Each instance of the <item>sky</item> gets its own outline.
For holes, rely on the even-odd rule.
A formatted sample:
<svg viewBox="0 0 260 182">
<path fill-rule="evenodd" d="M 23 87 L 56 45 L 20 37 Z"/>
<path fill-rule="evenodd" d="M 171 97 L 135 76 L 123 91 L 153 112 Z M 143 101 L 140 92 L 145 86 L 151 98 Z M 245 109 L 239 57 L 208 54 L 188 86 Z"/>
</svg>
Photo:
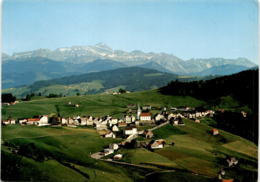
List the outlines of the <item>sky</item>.
<svg viewBox="0 0 260 182">
<path fill-rule="evenodd" d="M 147 52 L 162 52 L 173 54 L 178 57 L 185 60 L 193 58 L 209 58 L 214 57 L 233 58 L 244 57 L 256 63 L 258 62 L 258 5 L 257 1 L 251 0 L 83 0 L 4 0 L 2 6 L 2 51 L 9 54 L 19 52 L 45 48 L 53 50 L 62 47 L 68 47 L 78 45 L 93 45 L 102 42 L 114 49 L 118 49 L 127 51 L 140 50 Z"/>
</svg>

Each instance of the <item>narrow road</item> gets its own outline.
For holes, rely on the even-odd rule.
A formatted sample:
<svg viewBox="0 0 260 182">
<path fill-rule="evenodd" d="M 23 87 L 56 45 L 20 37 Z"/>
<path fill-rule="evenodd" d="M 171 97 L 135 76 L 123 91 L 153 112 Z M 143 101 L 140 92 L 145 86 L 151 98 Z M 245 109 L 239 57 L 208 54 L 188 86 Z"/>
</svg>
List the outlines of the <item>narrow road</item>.
<svg viewBox="0 0 260 182">
<path fill-rule="evenodd" d="M 154 127 L 155 128 L 148 129 L 151 131 L 155 130 L 156 129 L 160 128 L 170 123 L 171 122 L 167 121 L 159 125 Z"/>
<path fill-rule="evenodd" d="M 99 159 L 99 160 L 108 162 L 118 164 L 125 165 L 129 166 L 142 168 L 149 169 L 157 169 L 157 168 L 150 166 L 149 167 L 144 165 L 136 164 L 129 163 L 125 162 L 117 161 L 106 159 Z"/>
</svg>

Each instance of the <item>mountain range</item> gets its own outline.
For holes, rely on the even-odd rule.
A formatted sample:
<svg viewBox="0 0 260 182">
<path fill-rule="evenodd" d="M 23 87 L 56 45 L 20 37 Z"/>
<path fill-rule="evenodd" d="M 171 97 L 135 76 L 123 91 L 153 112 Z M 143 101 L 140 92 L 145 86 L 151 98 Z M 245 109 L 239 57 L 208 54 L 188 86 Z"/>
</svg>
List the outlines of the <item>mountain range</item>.
<svg viewBox="0 0 260 182">
<path fill-rule="evenodd" d="M 41 49 L 31 51 L 16 53 L 12 55 L 2 54 L 3 66 L 3 88 L 9 88 L 23 85 L 27 85 L 39 80 L 44 80 L 85 73 L 95 72 L 127 67 L 136 66 L 144 68 L 153 69 L 164 72 L 182 75 L 204 76 L 207 75 L 225 75 L 234 73 L 248 69 L 257 65 L 255 64 L 245 58 L 229 59 L 220 58 L 198 59 L 183 60 L 171 54 L 161 53 L 155 53 L 151 52 L 147 53 L 137 50 L 129 52 L 118 50 L 114 50 L 108 46 L 102 43 L 100 43 L 93 46 L 75 46 L 63 48 L 59 48 L 55 50 Z"/>
</svg>

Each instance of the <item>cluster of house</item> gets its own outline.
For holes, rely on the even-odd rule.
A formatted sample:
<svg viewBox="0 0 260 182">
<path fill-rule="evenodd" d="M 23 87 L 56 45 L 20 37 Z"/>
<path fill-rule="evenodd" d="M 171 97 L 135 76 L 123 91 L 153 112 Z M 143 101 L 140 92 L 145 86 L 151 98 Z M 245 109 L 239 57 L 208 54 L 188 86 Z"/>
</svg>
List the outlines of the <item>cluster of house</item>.
<svg viewBox="0 0 260 182">
<path fill-rule="evenodd" d="M 111 94 L 114 95 L 119 95 L 123 93 L 121 92 L 117 91 L 119 92 L 115 91 Z M 130 91 L 126 91 L 125 93 L 132 93 Z"/>
<path fill-rule="evenodd" d="M 58 123 L 72 127 L 83 126 L 93 126 L 99 131 L 107 131 L 104 135 L 106 137 L 111 137 L 115 138 L 116 137 L 115 133 L 120 131 L 120 128 L 125 127 L 125 135 L 137 134 L 137 126 L 142 125 L 149 125 L 153 124 L 153 125 L 167 121 L 174 125 L 184 125 L 181 118 L 188 118 L 193 119 L 197 122 L 200 122 L 199 118 L 207 116 L 213 116 L 214 111 L 210 110 L 203 112 L 194 112 L 191 108 L 179 109 L 181 112 L 182 110 L 187 112 L 181 113 L 167 112 L 165 107 L 161 113 L 157 114 L 153 117 L 150 111 L 152 109 L 151 106 L 142 106 L 142 110 L 138 104 L 137 114 L 128 114 L 124 116 L 124 117 L 120 119 L 109 116 L 101 117 L 86 116 L 80 117 L 81 116 L 64 118 L 64 117 L 58 119 Z M 45 126 L 50 125 L 50 123 L 47 115 L 43 115 L 45 116 L 40 116 L 36 118 L 21 119 L 17 121 L 13 119 L 3 120 L 2 123 L 7 125 L 10 124 L 25 124 L 30 125 Z M 73 105 L 70 101 L 67 105 Z M 77 103 L 74 107 L 80 107 Z M 176 111 L 177 108 L 170 109 Z"/>
<path fill-rule="evenodd" d="M 50 125 L 49 120 L 49 119 L 48 115 L 42 115 L 44 116 L 40 116 L 36 118 L 20 119 L 19 120 L 11 119 L 3 120 L 2 123 L 3 124 L 7 125 L 12 124 L 30 125 L 45 126 L 46 126 Z"/>
<path fill-rule="evenodd" d="M 218 179 L 222 181 L 223 182 L 232 182 L 235 180 L 233 179 L 225 179 L 226 177 L 226 171 L 222 168 L 221 168 L 218 174 Z M 230 157 L 226 159 L 227 164 L 227 168 L 236 167 L 234 166 L 238 165 L 238 159 L 237 159 L 234 157 Z"/>
<path fill-rule="evenodd" d="M 155 149 L 159 149 L 163 148 L 166 143 L 166 141 L 162 139 L 157 139 L 159 140 L 143 141 L 137 141 L 135 148 L 136 147 L 143 147 L 148 148 L 153 150 Z M 103 149 L 103 151 L 102 152 L 98 152 L 98 154 L 100 157 L 100 158 L 113 154 L 121 147 L 123 147 L 127 145 L 125 144 L 132 142 L 130 141 L 126 140 L 122 142 L 117 144 L 115 143 L 110 144 L 108 148 Z M 145 130 L 138 133 L 137 132 L 137 136 L 138 134 L 146 138 L 151 139 L 153 136 L 153 132 L 149 130 Z M 123 156 L 123 154 L 117 153 L 109 160 L 121 160 Z M 134 135 L 129 135 L 132 136 Z"/>
</svg>

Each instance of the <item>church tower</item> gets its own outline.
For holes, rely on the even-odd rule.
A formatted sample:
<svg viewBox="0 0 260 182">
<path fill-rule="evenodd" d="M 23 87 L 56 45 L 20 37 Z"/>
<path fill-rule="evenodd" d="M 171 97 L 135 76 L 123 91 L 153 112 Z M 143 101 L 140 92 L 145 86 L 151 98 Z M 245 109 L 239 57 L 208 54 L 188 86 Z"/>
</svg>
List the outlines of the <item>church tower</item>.
<svg viewBox="0 0 260 182">
<path fill-rule="evenodd" d="M 137 116 L 138 121 L 140 118 L 141 112 L 140 105 L 138 103 Z"/>
</svg>

